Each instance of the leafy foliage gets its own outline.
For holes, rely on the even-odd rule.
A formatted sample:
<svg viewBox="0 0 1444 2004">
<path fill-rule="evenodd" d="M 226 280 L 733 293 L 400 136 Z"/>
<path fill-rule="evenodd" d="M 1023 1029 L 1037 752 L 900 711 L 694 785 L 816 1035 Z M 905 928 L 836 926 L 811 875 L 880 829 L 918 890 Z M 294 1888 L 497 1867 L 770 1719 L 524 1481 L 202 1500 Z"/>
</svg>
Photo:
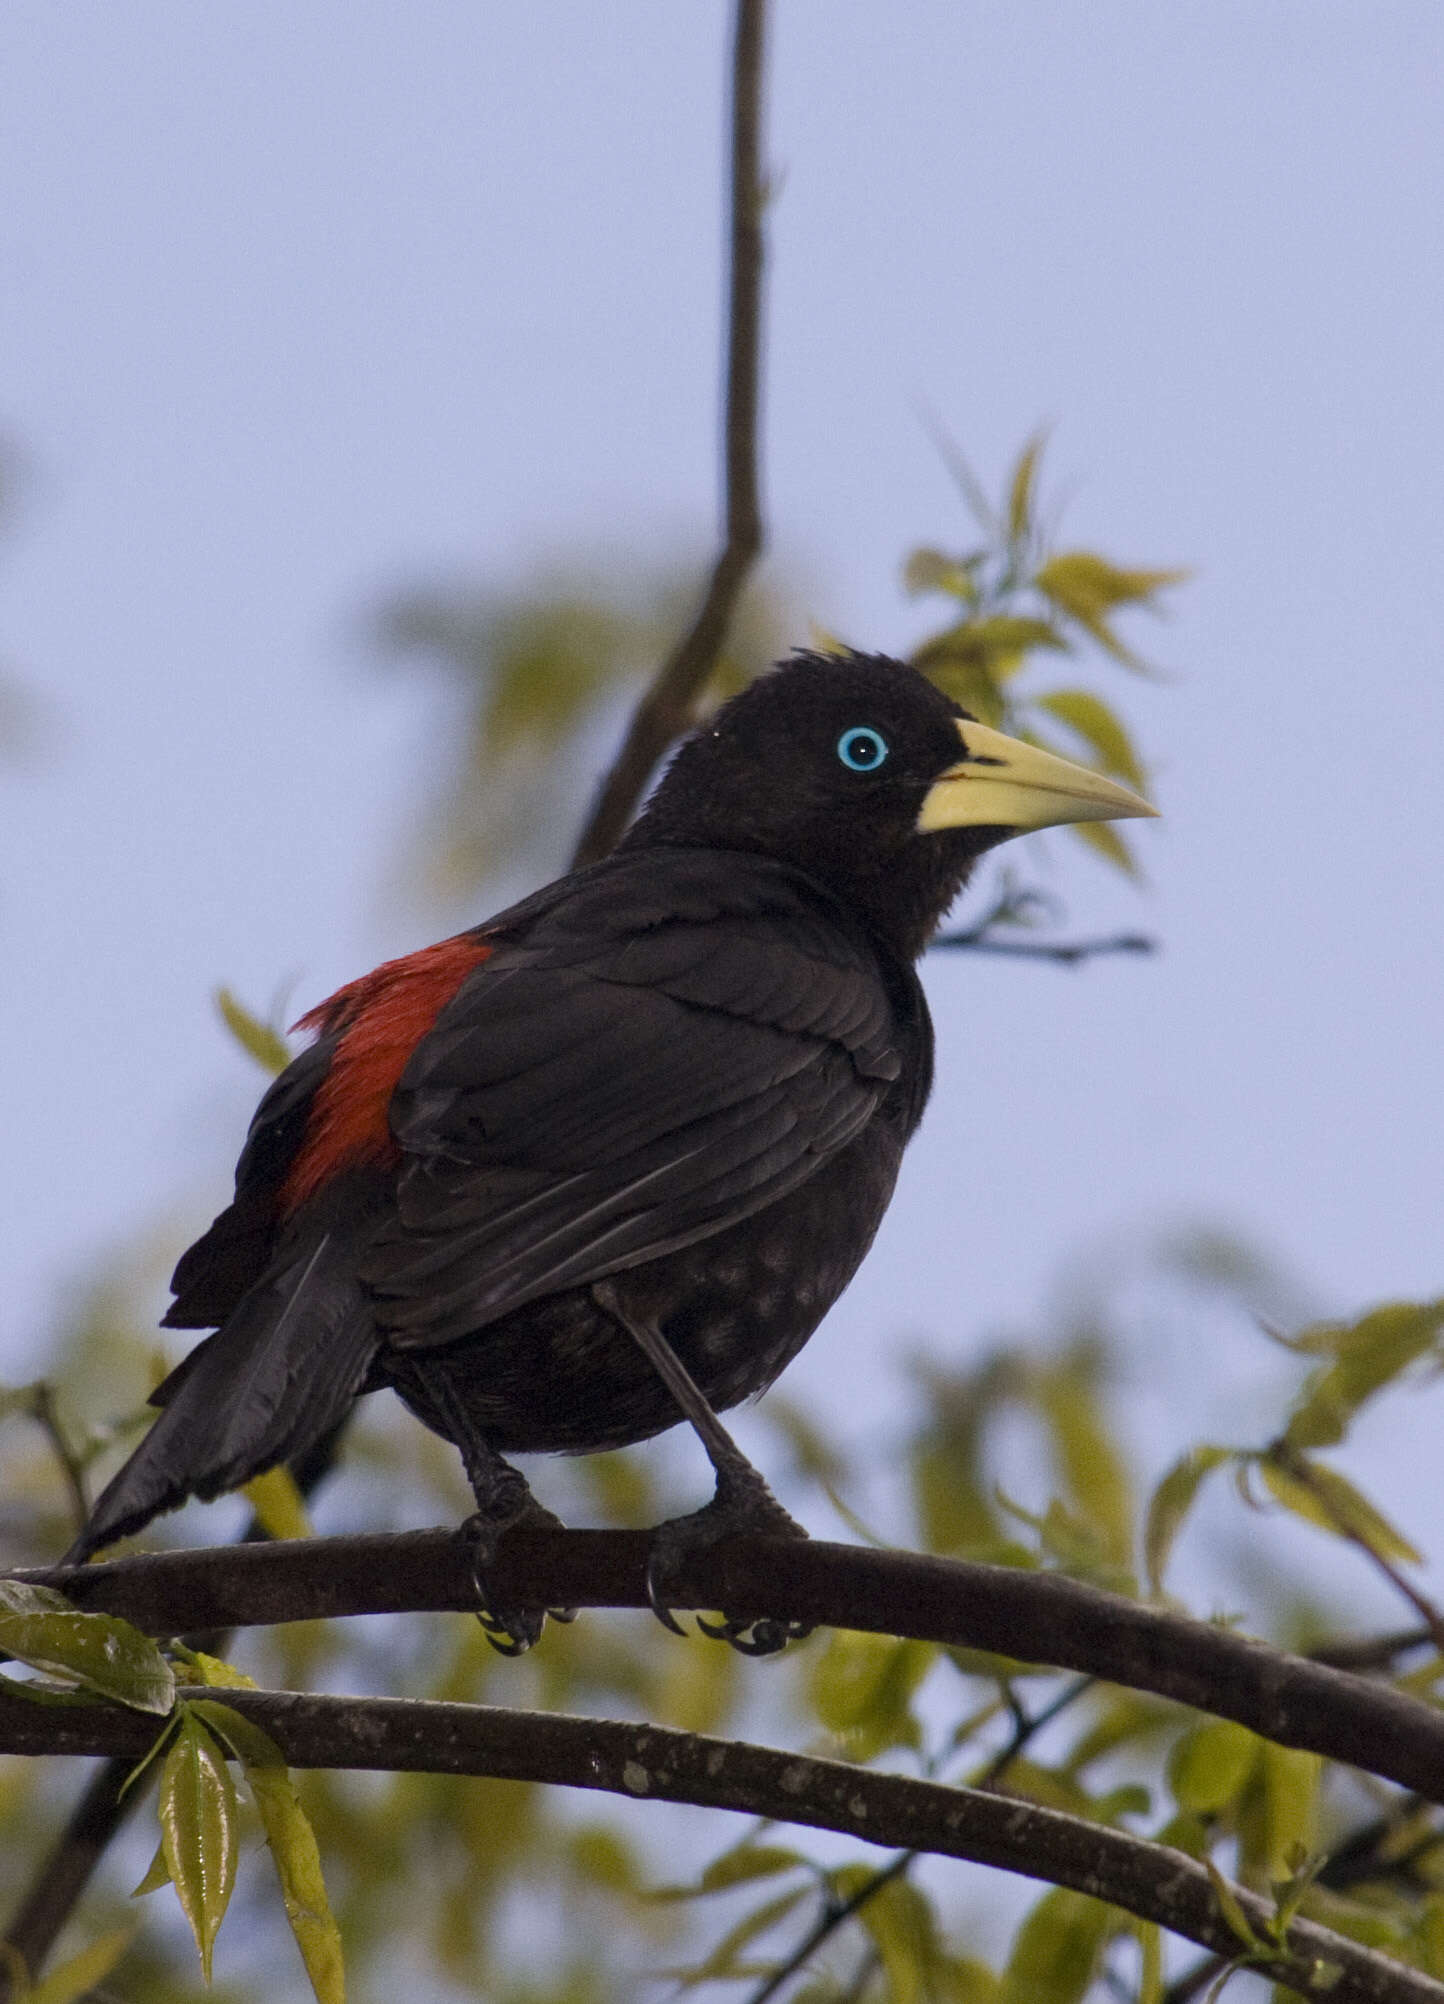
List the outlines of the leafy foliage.
<svg viewBox="0 0 1444 2004">
<path fill-rule="evenodd" d="M 224 1699 L 247 1674 L 185 1650 L 167 1671 L 190 1689 L 165 1723 L 156 1761 L 162 1841 L 144 1889 L 174 1885 L 205 1963 L 231 1967 L 237 1847 L 256 1812 L 281 1882 L 270 1911 L 290 1923 L 313 1995 L 329 2004 L 342 1997 L 341 1943 L 354 1974 L 406 1948 L 445 1982 L 534 2003 L 633 1997 L 647 1968 L 685 1989 L 735 1997 L 1009 2000 L 1129 1998 L 1155 2004 L 1177 1962 L 1152 1927 L 1078 1892 L 1009 1893 L 998 1912 L 979 1907 L 976 1874 L 751 1826 L 710 1857 L 666 1810 L 581 1807 L 535 1786 L 420 1775 L 306 1777 L 305 1806 L 274 1747 Z M 443 1697 L 629 1712 L 698 1730 L 745 1732 L 761 1703 L 774 1715 L 767 1733 L 851 1761 L 974 1783 L 1175 1845 L 1215 1869 L 1221 1912 L 1237 1911 L 1238 1971 L 1274 1959 L 1295 1911 L 1444 1978 L 1444 1829 L 1436 1812 L 1232 1725 L 1147 1696 L 982 1654 L 867 1635 L 824 1633 L 764 1672 L 699 1639 L 663 1641 L 643 1619 L 590 1615 L 517 1663 L 499 1663 L 462 1618 L 385 1624 L 381 1642 L 342 1623 L 299 1641 L 286 1631 L 246 1638 L 247 1665 L 263 1682 L 309 1680 Z M 1325 1411 L 1335 1452 L 1365 1402 L 1429 1383 L 1442 1335 L 1439 1304 L 1397 1305 L 1283 1339 L 1300 1379 L 1266 1445 L 1191 1449 L 1146 1490 L 1120 1436 L 1110 1366 L 1121 1334 L 1093 1304 L 1075 1329 L 997 1349 L 966 1370 L 915 1369 L 916 1421 L 882 1456 L 890 1477 L 868 1505 L 904 1543 L 1071 1574 L 1135 1593 L 1140 1573 L 1155 1591 L 1212 1475 L 1227 1467 L 1241 1480 L 1234 1511 L 1278 1500 L 1357 1554 L 1409 1564 L 1354 1480 L 1289 1441 L 1295 1417 L 1311 1440 Z M 384 1418 L 361 1439 L 371 1505 L 455 1507 L 452 1471 L 416 1466 L 428 1442 Z M 11 1588 L 7 1619 L 71 1626 L 14 1631 L 46 1671 L 87 1684 L 96 1651 L 73 1640 L 86 1618 Z M 629 1456 L 578 1464 L 591 1512 L 644 1522 L 663 1506 Z M 876 1489 L 876 1470 L 784 1412 L 800 1464 L 847 1499 Z M 1422 1630 L 1400 1687 L 1432 1693 L 1444 1676 L 1444 1655 Z M 1274 1923 L 1262 1934 L 1228 1891 L 1235 1879 L 1273 1901 Z M 109 1909 L 96 1914 L 94 1950 L 136 1962 Z M 1331 1474 L 1304 1510 L 1280 1471 L 1309 1484 L 1323 1467 Z M 258 1890 L 247 1895 L 251 1942 L 270 1939 Z M 14 1845 L 14 1782 L 6 1776 L 0 1840 Z M 252 1994 L 278 1995 L 264 1960 Z"/>
<path fill-rule="evenodd" d="M 1136 673 L 1153 673 L 1116 632 L 1116 615 L 1133 607 L 1157 612 L 1163 592 L 1187 579 L 1185 570 L 1126 568 L 1091 550 L 1052 550 L 1040 516 L 1038 481 L 1044 439 L 1039 433 L 1024 447 L 1006 484 L 1004 504 L 996 509 L 955 447 L 945 449 L 982 542 L 958 554 L 927 547 L 915 550 L 904 565 L 904 586 L 911 594 L 947 599 L 954 610 L 947 624 L 913 648 L 913 662 L 986 724 L 1087 763 L 1137 789 L 1146 786 L 1145 768 L 1124 722 L 1112 705 L 1090 688 L 1072 685 L 1035 690 L 1025 672 L 1052 657 L 1071 655 L 1090 644 L 1112 662 Z M 1112 823 L 1076 823 L 1070 832 L 1112 864 L 1131 873 L 1136 869 L 1132 848 Z"/>
<path fill-rule="evenodd" d="M 757 1732 L 846 1761 L 986 1787 L 1176 1847 L 1214 1869 L 1220 1912 L 1235 1915 L 1239 1969 L 1273 1956 L 1295 1911 L 1444 1978 L 1444 1833 L 1436 1812 L 1227 1723 L 1133 1692 L 982 1652 L 851 1633 L 819 1635 L 775 1665 L 750 1666 L 702 1639 L 666 1640 L 644 1619 L 589 1615 L 517 1663 L 500 1663 L 464 1618 L 302 1625 L 243 1638 L 241 1669 L 13 1586 L 0 1596 L 0 1648 L 35 1670 L 24 1686 L 40 1704 L 91 1690 L 154 1714 L 158 1740 L 134 1790 L 156 1787 L 160 1843 L 139 1891 L 159 1892 L 138 1935 L 119 1875 L 86 1911 L 87 1939 L 30 1992 L 31 2004 L 61 2004 L 111 1975 L 131 2004 L 189 1999 L 197 1963 L 236 1999 L 281 1997 L 298 1978 L 324 2004 L 343 1996 L 342 1945 L 355 1989 L 388 1992 L 404 1963 L 420 1996 L 485 1995 L 510 2004 L 612 2004 L 653 1980 L 755 2004 L 769 1997 L 1019 2004 L 1115 1997 L 1159 2004 L 1179 1962 L 1155 1927 L 1076 1891 L 1003 1888 L 975 1872 L 769 1827 L 719 1830 L 653 1805 L 577 1803 L 532 1785 L 426 1774 L 289 1776 L 275 1747 L 226 1696 L 249 1681 L 637 1716 L 700 1732 Z M 787 1441 L 806 1517 L 832 1502 L 858 1534 L 1010 1567 L 1061 1571 L 1126 1594 L 1175 1592 L 1205 1503 L 1248 1525 L 1249 1558 L 1201 1612 L 1236 1613 L 1291 1644 L 1350 1624 L 1342 1592 L 1259 1594 L 1259 1526 L 1242 1512 L 1268 1507 L 1270 1540 L 1294 1517 L 1410 1599 L 1418 1637 L 1380 1672 L 1431 1699 L 1444 1679 L 1439 1629 L 1412 1576 L 1415 1547 L 1338 1464 L 1357 1413 L 1395 1388 L 1424 1389 L 1441 1362 L 1444 1303 L 1393 1304 L 1279 1339 L 1301 1382 L 1263 1441 L 1194 1444 L 1149 1480 L 1121 1424 L 1115 1374 L 1126 1331 L 1093 1305 L 1066 1326 L 993 1347 L 963 1369 L 916 1365 L 907 1435 L 853 1455 L 775 1395 L 763 1410 Z M 390 658 L 439 667 L 460 698 L 462 726 L 424 838 L 448 893 L 531 858 L 571 824 L 594 736 L 655 658 L 690 576 L 596 583 L 577 570 L 512 595 L 423 592 L 392 602 L 377 627 Z M 1148 671 L 1118 629 L 1123 612 L 1154 609 L 1181 572 L 1123 567 L 1089 550 L 1051 548 L 1039 520 L 1040 439 L 1030 442 L 994 507 L 960 459 L 954 466 L 981 540 L 963 551 L 919 550 L 907 563 L 908 590 L 946 605 L 946 621 L 914 658 L 970 710 L 1138 786 L 1145 765 L 1113 703 L 1060 665 L 1090 650 L 1106 670 Z M 133 1437 L 139 1403 L 164 1368 L 150 1333 L 150 1295 L 165 1261 L 147 1256 L 99 1286 L 56 1338 L 58 1392 L 29 1386 L 0 1398 L 18 1551 L 53 1555 L 94 1473 Z M 455 1520 L 469 1507 L 454 1455 L 393 1409 L 364 1416 L 326 1509 L 373 1524 Z M 571 1469 L 572 1521 L 653 1522 L 667 1507 L 641 1457 L 603 1455 Z M 0 1874 L 19 1884 L 55 1822 L 56 1804 L 33 1764 L 0 1767 Z M 782 614 L 759 597 L 712 693 L 738 685 L 783 648 Z M 281 1028 L 222 991 L 217 1005 L 242 1049 L 269 1072 L 288 1054 Z M 295 1484 L 279 1472 L 250 1487 L 249 1500 L 272 1535 L 311 1534 Z M 1198 1284 L 1247 1292 L 1239 1249 L 1214 1243 L 1196 1255 Z M 1229 1889 L 1234 1880 L 1274 1901 L 1274 1923 L 1261 1933 Z M 1027 922 L 1037 894 L 1013 889 L 1001 922 Z M 265 1840 L 275 1876 L 255 1885 L 245 1857 Z"/>
</svg>

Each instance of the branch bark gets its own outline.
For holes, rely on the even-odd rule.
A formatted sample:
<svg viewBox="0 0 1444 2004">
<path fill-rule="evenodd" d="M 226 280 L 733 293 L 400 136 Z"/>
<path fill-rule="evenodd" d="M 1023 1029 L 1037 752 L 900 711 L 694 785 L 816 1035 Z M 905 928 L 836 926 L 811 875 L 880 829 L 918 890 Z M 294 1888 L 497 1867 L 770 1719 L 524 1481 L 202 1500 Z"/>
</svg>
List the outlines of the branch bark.
<svg viewBox="0 0 1444 2004">
<path fill-rule="evenodd" d="M 1231 1960 L 1243 1950 L 1204 1868 L 1180 1851 L 1013 1798 L 861 1769 L 843 1763 L 651 1726 L 462 1704 L 198 1688 L 182 1695 L 222 1699 L 269 1732 L 291 1766 L 441 1773 L 554 1783 L 641 1799 L 682 1803 L 832 1830 L 863 1841 L 991 1865 L 1102 1898 Z M 1305 1921 L 1294 1921 L 1283 1945 L 1254 1956 L 1249 1965 L 1305 1996 L 1327 1997 L 1335 2004 L 1444 2004 L 1444 1985 Z M 11 1746 L 29 1736 L 50 1750 L 141 1757 L 158 1730 L 154 1719 L 109 1705 L 46 1708 L 0 1695 L 0 1734 Z M 1233 1897 L 1257 1936 L 1268 1942 L 1273 1918 L 1269 1903 L 1238 1887 Z"/>
<path fill-rule="evenodd" d="M 730 239 L 724 438 L 724 535 L 706 593 L 690 628 L 683 634 L 634 713 L 622 745 L 602 784 L 572 858 L 574 868 L 606 855 L 620 839 L 662 755 L 690 723 L 695 702 L 717 662 L 746 579 L 764 544 L 758 473 L 758 436 L 765 189 L 761 165 L 766 0 L 737 0 L 731 80 Z"/>
<path fill-rule="evenodd" d="M 911 1637 L 1097 1676 L 1242 1723 L 1269 1739 L 1358 1767 L 1444 1804 L 1444 1714 L 1377 1681 L 1281 1651 L 1217 1625 L 1156 1609 L 1056 1575 L 825 1542 L 748 1538 L 723 1542 L 690 1560 L 678 1581 L 678 1604 Z M 15 1575 L 65 1592 L 79 1607 L 118 1613 L 153 1635 L 368 1613 L 472 1611 L 476 1601 L 465 1545 L 448 1531 L 431 1531 L 183 1552 Z M 647 1532 L 515 1530 L 502 1539 L 490 1583 L 501 1605 L 644 1607 Z"/>
</svg>

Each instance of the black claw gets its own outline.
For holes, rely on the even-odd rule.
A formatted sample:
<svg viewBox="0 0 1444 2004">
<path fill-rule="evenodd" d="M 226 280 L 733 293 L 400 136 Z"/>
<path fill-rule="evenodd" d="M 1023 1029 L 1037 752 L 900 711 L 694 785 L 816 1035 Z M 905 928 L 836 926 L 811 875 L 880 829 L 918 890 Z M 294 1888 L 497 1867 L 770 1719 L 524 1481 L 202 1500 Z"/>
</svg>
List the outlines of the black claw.
<svg viewBox="0 0 1444 2004">
<path fill-rule="evenodd" d="M 687 1631 L 677 1620 L 664 1595 L 663 1559 L 674 1555 L 665 1554 L 655 1537 L 648 1558 L 645 1579 L 648 1600 L 653 1613 L 665 1628 L 679 1636 L 685 1636 Z"/>
<path fill-rule="evenodd" d="M 792 1642 L 804 1640 L 814 1632 L 812 1624 L 769 1617 L 753 1619 L 727 1618 L 715 1623 L 699 1615 L 696 1623 L 701 1632 L 714 1639 L 722 1640 L 739 1653 L 756 1658 L 780 1653 Z"/>
<path fill-rule="evenodd" d="M 471 1577 L 477 1600 L 476 1618 L 491 1646 L 502 1656 L 517 1657 L 531 1649 L 541 1637 L 548 1615 L 565 1623 L 576 1619 L 577 1609 L 498 1609 L 493 1602 L 487 1578 L 501 1533 L 516 1522 L 542 1522 L 561 1529 L 560 1520 L 533 1501 L 528 1494 L 522 1507 L 513 1514 L 498 1517 L 478 1512 L 464 1522 L 458 1533 L 469 1541 Z"/>
<path fill-rule="evenodd" d="M 759 1475 L 744 1462 L 740 1471 L 719 1475 L 717 1491 L 710 1503 L 688 1516 L 671 1520 L 654 1530 L 645 1579 L 649 1602 L 658 1619 L 674 1634 L 686 1634 L 671 1608 L 668 1587 L 685 1557 L 726 1537 L 748 1533 L 805 1538 L 807 1534 L 775 1499 Z M 811 1625 L 774 1618 L 724 1614 L 720 1622 L 697 1616 L 698 1631 L 749 1656 L 772 1655 L 811 1633 Z"/>
</svg>

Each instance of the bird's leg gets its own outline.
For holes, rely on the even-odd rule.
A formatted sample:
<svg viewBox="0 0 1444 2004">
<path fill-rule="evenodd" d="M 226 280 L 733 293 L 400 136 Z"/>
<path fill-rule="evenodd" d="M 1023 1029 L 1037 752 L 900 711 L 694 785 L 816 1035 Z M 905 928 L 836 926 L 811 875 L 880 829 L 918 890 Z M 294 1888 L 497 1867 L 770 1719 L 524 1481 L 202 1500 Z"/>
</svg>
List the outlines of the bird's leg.
<svg viewBox="0 0 1444 2004">
<path fill-rule="evenodd" d="M 431 1370 L 414 1363 L 411 1371 L 460 1453 L 477 1508 L 460 1528 L 470 1547 L 472 1576 L 480 1604 L 476 1616 L 491 1645 L 502 1655 L 519 1656 L 538 1642 L 548 1614 L 562 1623 L 575 1619 L 576 1609 L 499 1609 L 493 1604 L 487 1579 L 502 1533 L 518 1524 L 564 1529 L 560 1519 L 536 1501 L 524 1477 L 485 1441 L 443 1370 Z"/>
<path fill-rule="evenodd" d="M 632 1335 L 658 1373 L 702 1443 L 717 1476 L 714 1497 L 700 1510 L 658 1525 L 652 1533 L 646 1576 L 649 1601 L 659 1620 L 675 1633 L 684 1634 L 666 1598 L 667 1583 L 687 1555 L 727 1537 L 748 1533 L 805 1538 L 808 1534 L 775 1498 L 762 1475 L 741 1452 L 660 1330 L 653 1323 L 624 1311 L 610 1281 L 593 1282 L 592 1293 L 599 1306 Z M 726 1617 L 717 1624 L 698 1617 L 698 1628 L 748 1655 L 772 1654 L 812 1632 L 809 1625 L 770 1618 Z"/>
</svg>

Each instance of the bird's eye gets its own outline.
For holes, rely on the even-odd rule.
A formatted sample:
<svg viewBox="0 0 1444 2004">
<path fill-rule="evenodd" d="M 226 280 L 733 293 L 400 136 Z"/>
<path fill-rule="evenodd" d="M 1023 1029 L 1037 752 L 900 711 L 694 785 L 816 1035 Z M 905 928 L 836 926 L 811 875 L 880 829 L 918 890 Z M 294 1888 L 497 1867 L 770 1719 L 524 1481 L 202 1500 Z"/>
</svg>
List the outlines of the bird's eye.
<svg viewBox="0 0 1444 2004">
<path fill-rule="evenodd" d="M 851 727 L 842 733 L 836 745 L 837 756 L 848 769 L 857 772 L 870 772 L 879 768 L 889 755 L 889 747 L 885 738 L 876 730 L 870 727 Z"/>
</svg>

